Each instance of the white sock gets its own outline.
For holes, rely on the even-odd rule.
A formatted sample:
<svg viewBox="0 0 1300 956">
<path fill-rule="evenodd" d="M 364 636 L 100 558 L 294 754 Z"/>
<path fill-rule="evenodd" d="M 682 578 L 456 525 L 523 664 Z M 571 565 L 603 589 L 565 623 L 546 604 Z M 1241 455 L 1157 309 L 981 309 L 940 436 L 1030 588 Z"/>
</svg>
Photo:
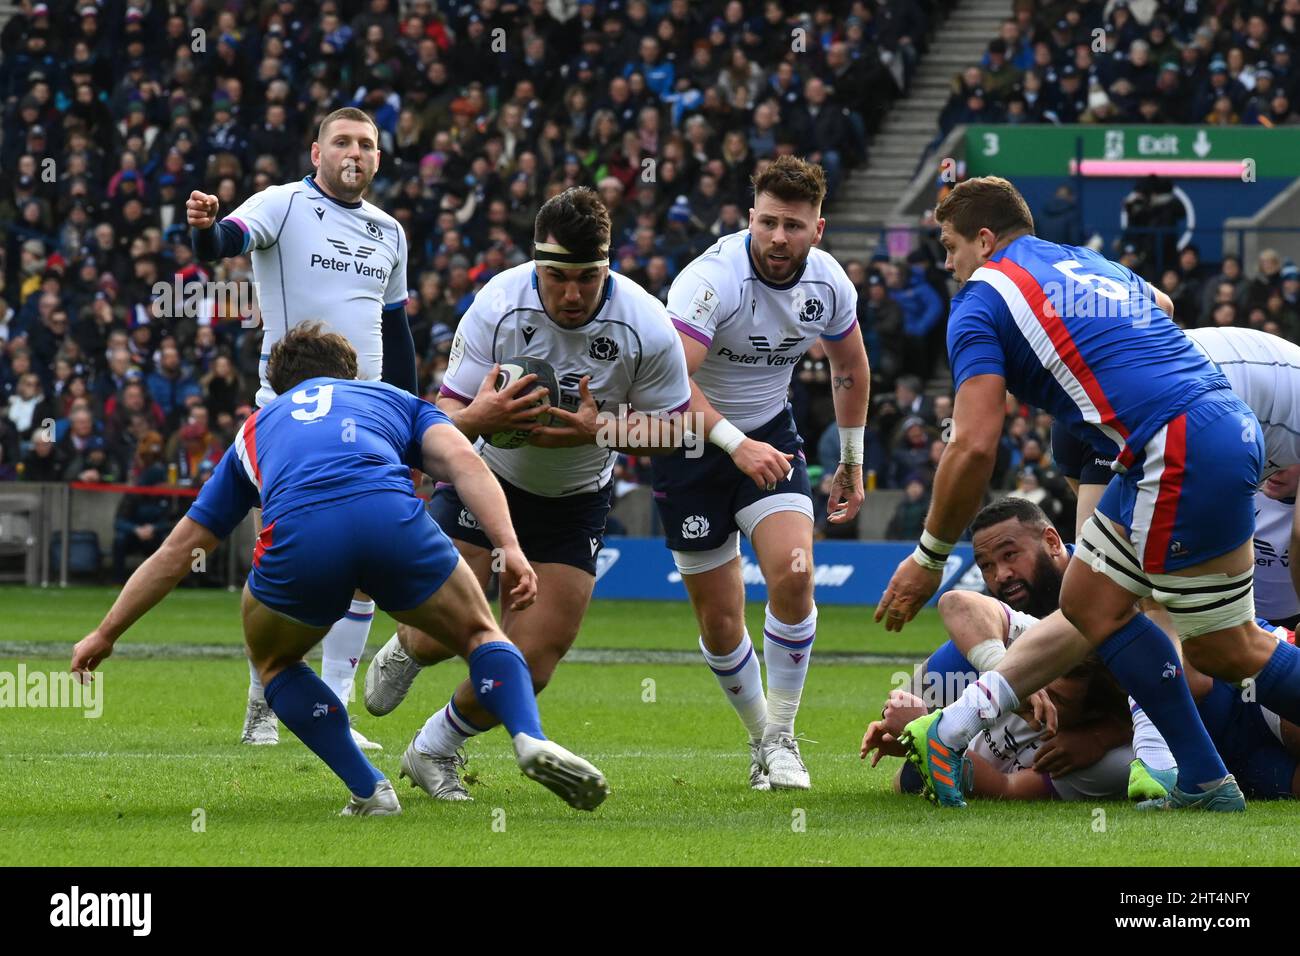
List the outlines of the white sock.
<svg viewBox="0 0 1300 956">
<path fill-rule="evenodd" d="M 794 624 L 783 623 L 774 616 L 769 604 L 765 610 L 764 639 L 764 659 L 767 671 L 768 697 L 768 721 L 764 733 L 765 737 L 774 737 L 782 733 L 793 734 L 794 724 L 807 674 L 816 629 L 817 611 L 815 606 L 806 619 Z"/>
<path fill-rule="evenodd" d="M 430 756 L 452 756 L 468 739 L 482 732 L 463 717 L 455 707 L 454 700 L 428 719 L 414 741 L 417 750 Z"/>
<path fill-rule="evenodd" d="M 1146 714 L 1134 699 L 1129 697 L 1129 705 L 1131 710 L 1133 726 L 1133 748 L 1134 756 L 1141 759 L 1149 767 L 1154 770 L 1169 770 L 1176 769 L 1176 762 L 1164 739 Z"/>
<path fill-rule="evenodd" d="M 248 661 L 250 676 L 248 695 L 249 701 L 256 701 L 265 702 L 264 688 L 258 671 L 250 657 Z"/>
<path fill-rule="evenodd" d="M 939 739 L 946 745 L 956 750 L 963 750 L 980 730 L 993 726 L 1004 714 L 1013 712 L 1021 706 L 1018 698 L 1002 674 L 995 670 L 982 675 L 979 680 L 967 687 L 959 699 L 944 709 L 938 729 Z"/>
<path fill-rule="evenodd" d="M 746 630 L 738 647 L 729 654 L 719 656 L 709 652 L 700 637 L 700 648 L 706 662 L 715 675 L 729 702 L 736 711 L 754 743 L 762 739 L 767 720 L 767 704 L 764 696 L 760 664 L 749 635 Z"/>
<path fill-rule="evenodd" d="M 353 600 L 349 610 L 344 617 L 335 622 L 323 640 L 323 654 L 321 677 L 346 707 L 353 700 L 353 688 L 356 671 L 367 641 L 375 609 L 374 601 Z"/>
</svg>

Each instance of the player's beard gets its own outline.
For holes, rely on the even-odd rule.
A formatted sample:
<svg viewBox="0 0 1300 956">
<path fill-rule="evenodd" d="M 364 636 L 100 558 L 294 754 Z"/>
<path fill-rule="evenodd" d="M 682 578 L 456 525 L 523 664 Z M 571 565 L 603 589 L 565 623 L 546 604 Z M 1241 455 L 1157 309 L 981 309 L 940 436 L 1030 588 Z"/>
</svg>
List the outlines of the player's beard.
<svg viewBox="0 0 1300 956">
<path fill-rule="evenodd" d="M 768 255 L 773 251 L 769 246 L 756 257 L 752 257 L 752 262 L 756 271 L 768 282 L 779 285 L 788 282 L 802 270 L 810 252 L 805 252 L 803 256 L 796 258 L 792 256 L 788 261 L 789 271 L 780 277 L 771 275 L 769 271 Z"/>
<path fill-rule="evenodd" d="M 1049 615 L 1059 609 L 1060 591 L 1063 574 L 1058 568 L 1054 559 L 1046 550 L 1041 550 L 1037 558 L 1032 580 L 1022 580 L 1024 598 L 1019 602 L 1020 606 L 1012 605 L 1013 609 L 1040 619 Z"/>
<path fill-rule="evenodd" d="M 324 181 L 325 185 L 329 191 L 345 201 L 357 201 L 369 188 L 374 175 L 369 175 L 362 164 L 358 164 L 354 167 L 347 163 L 342 163 L 332 170 L 323 162 L 319 172 Z"/>
</svg>

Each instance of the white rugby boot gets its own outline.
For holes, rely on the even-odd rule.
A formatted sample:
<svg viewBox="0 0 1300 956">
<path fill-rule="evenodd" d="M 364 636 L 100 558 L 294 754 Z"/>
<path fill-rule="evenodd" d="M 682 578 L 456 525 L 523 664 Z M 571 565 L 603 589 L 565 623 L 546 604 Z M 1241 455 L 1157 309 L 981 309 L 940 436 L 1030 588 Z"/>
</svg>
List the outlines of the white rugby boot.
<svg viewBox="0 0 1300 956">
<path fill-rule="evenodd" d="M 412 786 L 422 788 L 431 798 L 450 802 L 469 801 L 473 800 L 460 779 L 459 768 L 464 767 L 468 759 L 459 748 L 453 756 L 433 756 L 417 750 L 414 737 L 401 757 L 399 779 L 410 779 Z"/>
<path fill-rule="evenodd" d="M 751 741 L 750 746 L 751 761 L 749 775 L 749 784 L 752 789 L 758 791 L 769 791 L 771 787 L 770 782 L 762 761 L 761 743 Z"/>
<path fill-rule="evenodd" d="M 384 747 L 380 743 L 370 740 L 363 735 L 355 726 L 355 716 L 349 715 L 350 731 L 353 740 L 362 751 L 382 751 Z"/>
<path fill-rule="evenodd" d="M 376 785 L 374 793 L 368 798 L 361 798 L 352 793 L 348 803 L 339 815 L 345 816 L 398 815 L 402 810 L 393 786 L 387 779 L 382 779 Z"/>
<path fill-rule="evenodd" d="M 374 716 L 384 716 L 396 708 L 402 701 L 408 692 L 412 683 L 422 668 L 402 647 L 395 634 L 374 656 L 366 672 L 364 701 L 367 711 Z"/>
<path fill-rule="evenodd" d="M 279 744 L 278 718 L 265 699 L 253 699 L 248 700 L 245 720 L 240 740 L 241 743 L 256 746 L 275 745 Z"/>
<path fill-rule="evenodd" d="M 513 739 L 518 765 L 525 775 L 547 787 L 576 809 L 593 810 L 603 802 L 609 793 L 609 787 L 603 774 L 593 765 L 552 741 L 533 738 L 520 732 Z"/>
<path fill-rule="evenodd" d="M 794 789 L 807 790 L 811 788 L 809 773 L 802 760 L 798 744 L 791 734 L 782 733 L 775 737 L 764 739 L 761 746 L 761 760 L 767 770 L 770 789 Z"/>
</svg>

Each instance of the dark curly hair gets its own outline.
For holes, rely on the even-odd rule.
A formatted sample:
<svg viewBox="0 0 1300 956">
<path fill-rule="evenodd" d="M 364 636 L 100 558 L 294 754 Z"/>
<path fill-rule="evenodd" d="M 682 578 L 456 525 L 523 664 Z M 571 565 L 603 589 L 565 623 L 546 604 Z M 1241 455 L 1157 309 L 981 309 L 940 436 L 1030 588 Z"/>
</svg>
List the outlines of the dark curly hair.
<svg viewBox="0 0 1300 956">
<path fill-rule="evenodd" d="M 303 381 L 319 377 L 355 380 L 358 373 L 357 353 L 350 342 L 340 334 L 326 331 L 322 322 L 308 322 L 293 327 L 272 348 L 268 361 L 267 374 L 268 382 L 277 395 L 284 394 Z"/>
</svg>

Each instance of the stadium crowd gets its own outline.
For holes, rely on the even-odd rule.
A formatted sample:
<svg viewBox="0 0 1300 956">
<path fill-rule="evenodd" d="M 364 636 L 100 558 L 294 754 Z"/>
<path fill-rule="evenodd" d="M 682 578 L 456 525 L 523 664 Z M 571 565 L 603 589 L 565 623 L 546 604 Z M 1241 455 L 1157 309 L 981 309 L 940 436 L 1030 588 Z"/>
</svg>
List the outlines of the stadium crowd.
<svg viewBox="0 0 1300 956">
<path fill-rule="evenodd" d="M 1300 4 L 1293 0 L 1265 0 L 1243 3 L 1205 3 L 1165 0 L 1021 0 L 980 59 L 957 75 L 940 123 L 944 136 L 956 125 L 970 123 L 1175 123 L 1278 126 L 1299 123 L 1297 98 L 1300 94 Z"/>
<path fill-rule="evenodd" d="M 544 199 L 574 184 L 595 186 L 612 212 L 614 266 L 664 300 L 676 272 L 719 237 L 744 228 L 751 174 L 776 155 L 793 152 L 823 163 L 832 189 L 858 164 L 894 98 L 906 89 L 945 1 L 859 0 L 850 4 L 584 2 L 563 22 L 548 3 L 323 0 L 319 3 L 203 4 L 26 0 L 0 34 L 0 90 L 4 97 L 0 208 L 0 480 L 198 484 L 253 409 L 259 351 L 256 307 L 239 294 L 194 302 L 179 295 L 184 283 L 245 284 L 252 274 L 246 255 L 209 266 L 194 261 L 183 206 L 193 188 L 219 195 L 223 216 L 264 187 L 310 173 L 309 149 L 321 116 L 342 105 L 359 105 L 375 116 L 384 156 L 370 199 L 404 223 L 410 242 L 408 309 L 425 396 L 437 394 L 458 320 L 490 276 L 530 258 L 533 219 Z M 1239 114 L 1268 90 L 1269 61 L 1274 91 L 1293 89 L 1298 77 L 1288 66 L 1298 0 L 1221 21 L 1207 10 L 1190 20 L 1183 5 L 1121 2 L 1021 4 L 982 64 L 963 73 L 944 122 L 1013 117 L 1018 96 L 1037 120 L 1083 118 L 1047 108 L 1066 90 L 1099 87 L 1116 108 L 1141 110 L 1146 92 L 1173 87 L 1188 104 L 1225 85 L 1213 57 L 1221 53 Z M 905 491 L 888 535 L 908 539 L 920 528 L 952 403 L 930 381 L 946 374 L 944 336 L 951 289 L 933 229 L 906 260 L 848 260 L 877 394 L 867 432 L 867 486 Z M 1295 266 L 1266 251 L 1249 278 L 1235 259 L 1206 265 L 1191 247 L 1156 281 L 1176 300 L 1180 323 L 1250 324 L 1294 338 L 1300 325 L 1300 279 Z M 1073 528 L 1070 499 L 1052 463 L 1045 417 L 1011 403 L 995 485 L 1042 503 L 1063 529 Z M 791 398 L 817 474 L 830 477 L 838 454 L 828 362 L 815 344 L 794 375 Z M 1073 44 L 1095 24 L 1106 24 L 1108 55 Z M 165 518 L 133 503 L 124 518 L 150 530 Z M 1172 56 L 1179 71 L 1133 69 L 1144 43 L 1151 64 Z M 620 481 L 646 481 L 646 462 L 622 461 Z M 139 531 L 119 529 L 136 548 Z"/>
</svg>

